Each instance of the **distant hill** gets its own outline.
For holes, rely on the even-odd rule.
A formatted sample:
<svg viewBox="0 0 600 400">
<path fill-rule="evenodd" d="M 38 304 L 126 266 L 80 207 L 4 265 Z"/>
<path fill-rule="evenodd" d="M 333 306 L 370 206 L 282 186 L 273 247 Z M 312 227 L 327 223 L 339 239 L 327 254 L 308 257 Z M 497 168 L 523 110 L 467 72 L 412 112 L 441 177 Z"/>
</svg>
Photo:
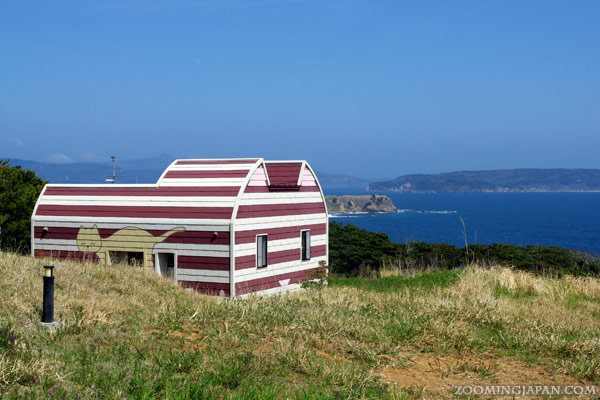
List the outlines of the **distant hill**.
<svg viewBox="0 0 600 400">
<path fill-rule="evenodd" d="M 600 191 L 600 169 L 507 169 L 505 170 L 470 171 L 464 171 L 434 174 L 422 174 L 404 175 L 389 181 L 374 182 L 368 185 L 368 190 L 388 190 L 392 191 L 429 193 L 444 192 L 448 193 L 455 192 L 562 192 L 585 191 Z"/>
<path fill-rule="evenodd" d="M 369 181 L 363 179 L 345 175 L 335 174 L 329 174 L 319 171 L 315 171 L 318 179 L 323 188 L 332 189 L 364 189 L 369 185 Z"/>
<path fill-rule="evenodd" d="M 27 169 L 35 171 L 39 177 L 52 183 L 104 183 L 107 176 L 112 176 L 112 163 L 109 158 L 105 163 L 99 162 L 51 163 L 17 159 L 10 159 L 10 165 L 15 166 L 19 165 Z M 136 160 L 125 160 L 117 159 L 116 164 L 117 183 L 155 183 L 165 169 L 176 158 L 167 154 L 163 154 L 156 157 Z"/>
<path fill-rule="evenodd" d="M 14 166 L 19 165 L 27 169 L 35 171 L 39 177 L 52 183 L 104 183 L 107 176 L 112 176 L 112 163 L 110 159 L 104 162 L 50 163 L 10 158 L 10 165 Z M 117 183 L 155 183 L 166 168 L 176 158 L 167 154 L 162 154 L 156 157 L 141 159 L 125 160 L 117 158 L 116 165 Z M 335 174 L 329 174 L 322 172 L 316 172 L 320 184 L 327 189 L 363 189 L 368 185 L 369 181 L 351 176 Z"/>
</svg>

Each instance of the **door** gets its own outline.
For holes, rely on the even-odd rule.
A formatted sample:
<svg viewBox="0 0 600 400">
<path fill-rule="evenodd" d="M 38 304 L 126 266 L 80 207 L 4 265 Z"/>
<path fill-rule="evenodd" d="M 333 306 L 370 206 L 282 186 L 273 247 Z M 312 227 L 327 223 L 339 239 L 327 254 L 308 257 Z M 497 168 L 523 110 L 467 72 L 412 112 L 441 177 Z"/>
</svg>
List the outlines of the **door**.
<svg viewBox="0 0 600 400">
<path fill-rule="evenodd" d="M 176 280 L 176 276 L 175 269 L 176 268 L 175 261 L 175 254 L 173 253 L 161 252 L 156 253 L 156 258 L 157 264 L 155 268 L 156 272 L 162 276 L 168 278 L 172 280 Z"/>
</svg>

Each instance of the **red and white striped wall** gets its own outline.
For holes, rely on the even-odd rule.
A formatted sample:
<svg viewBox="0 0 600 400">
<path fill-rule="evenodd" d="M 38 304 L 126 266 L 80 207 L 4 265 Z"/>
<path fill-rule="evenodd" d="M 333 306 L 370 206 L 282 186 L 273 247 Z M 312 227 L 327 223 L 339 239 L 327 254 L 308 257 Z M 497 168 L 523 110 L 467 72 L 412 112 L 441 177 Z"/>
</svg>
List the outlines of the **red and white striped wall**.
<svg viewBox="0 0 600 400">
<path fill-rule="evenodd" d="M 176 255 L 176 280 L 183 285 L 203 292 L 231 296 L 254 292 L 295 290 L 300 281 L 309 279 L 321 260 L 327 263 L 328 243 L 327 213 L 321 188 L 314 173 L 305 161 L 266 162 L 262 159 L 177 160 L 170 165 L 155 185 L 126 184 L 80 185 L 47 185 L 40 196 L 32 216 L 32 252 L 34 256 L 48 255 L 60 258 L 100 260 L 99 253 L 85 250 L 77 240 L 80 229 L 96 227 L 106 250 L 117 237 L 120 245 L 138 251 L 146 246 L 138 236 L 126 237 L 127 232 L 139 232 L 128 228 L 138 228 L 158 239 L 151 252 L 170 252 Z M 261 269 L 256 266 L 256 235 L 268 235 L 268 266 Z M 311 230 L 311 259 L 301 261 L 301 234 L 303 230 Z"/>
</svg>

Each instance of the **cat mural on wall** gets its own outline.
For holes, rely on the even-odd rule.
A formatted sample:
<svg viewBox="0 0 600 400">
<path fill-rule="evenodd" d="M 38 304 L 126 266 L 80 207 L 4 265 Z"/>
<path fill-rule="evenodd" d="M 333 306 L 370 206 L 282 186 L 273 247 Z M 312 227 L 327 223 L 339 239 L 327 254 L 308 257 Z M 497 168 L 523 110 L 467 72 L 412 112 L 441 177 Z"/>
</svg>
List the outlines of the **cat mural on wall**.
<svg viewBox="0 0 600 400">
<path fill-rule="evenodd" d="M 128 227 L 118 230 L 108 237 L 102 238 L 96 225 L 90 228 L 86 228 L 82 225 L 79 230 L 77 236 L 77 244 L 79 251 L 87 253 L 95 253 L 99 258 L 101 263 L 111 263 L 110 253 L 143 253 L 143 265 L 153 267 L 152 256 L 154 247 L 165 240 L 174 233 L 185 231 L 184 227 L 177 227 L 159 236 L 155 236 L 145 230 L 135 227 Z"/>
</svg>

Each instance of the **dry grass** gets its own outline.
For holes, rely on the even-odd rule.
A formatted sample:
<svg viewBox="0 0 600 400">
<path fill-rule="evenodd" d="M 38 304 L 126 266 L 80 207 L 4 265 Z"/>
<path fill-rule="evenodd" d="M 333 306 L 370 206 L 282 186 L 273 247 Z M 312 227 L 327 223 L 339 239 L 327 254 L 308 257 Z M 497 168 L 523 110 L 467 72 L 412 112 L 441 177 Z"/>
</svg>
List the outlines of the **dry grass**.
<svg viewBox="0 0 600 400">
<path fill-rule="evenodd" d="M 20 338 L 0 350 L 0 388 L 13 394 L 53 392 L 105 397 L 224 398 L 286 398 L 396 398 L 447 397 L 452 383 L 512 383 L 517 377 L 551 383 L 600 382 L 600 281 L 589 278 L 569 278 L 554 280 L 504 268 L 469 268 L 457 274 L 451 284 L 436 284 L 436 272 L 399 271 L 388 278 L 408 283 L 393 290 L 375 291 L 334 285 L 280 297 L 252 296 L 246 300 L 222 300 L 191 293 L 145 269 L 56 261 L 56 318 L 62 325 L 54 331 L 39 329 L 43 261 L 0 252 L 0 327 L 9 327 Z"/>
<path fill-rule="evenodd" d="M 43 265 L 50 263 L 56 266 L 55 320 L 61 321 L 64 327 L 84 331 L 99 324 L 105 326 L 117 326 L 138 321 L 152 324 L 177 310 L 176 302 L 200 297 L 184 291 L 173 283 L 156 277 L 149 269 L 131 268 L 122 265 L 102 266 L 91 263 L 78 263 L 65 261 L 43 260 L 20 256 L 10 253 L 0 253 L 1 260 L 0 281 L 0 309 L 5 310 L 0 317 L 0 323 L 9 321 L 18 326 L 35 326 L 40 319 L 41 306 L 42 272 Z M 132 313 L 136 315 L 135 319 L 131 320 Z"/>
</svg>

